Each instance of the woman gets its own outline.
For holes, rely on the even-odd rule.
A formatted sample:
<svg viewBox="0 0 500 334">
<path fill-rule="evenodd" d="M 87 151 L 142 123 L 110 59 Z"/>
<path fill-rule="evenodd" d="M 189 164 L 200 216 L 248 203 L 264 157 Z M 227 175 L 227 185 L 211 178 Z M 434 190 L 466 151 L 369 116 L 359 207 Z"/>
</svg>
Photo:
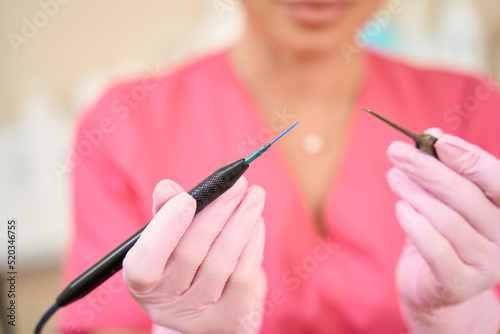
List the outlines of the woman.
<svg viewBox="0 0 500 334">
<path fill-rule="evenodd" d="M 76 233 L 68 263 L 66 279 L 73 278 L 151 219 L 150 206 L 157 215 L 124 260 L 123 280 L 118 275 L 85 298 L 65 310 L 61 327 L 64 332 L 115 333 L 171 332 L 200 333 L 229 332 L 246 333 L 495 333 L 498 329 L 500 310 L 494 288 L 500 280 L 498 260 L 500 186 L 498 182 L 500 148 L 498 135 L 500 96 L 491 83 L 444 71 L 418 69 L 356 47 L 355 34 L 378 6 L 380 1 L 344 0 L 320 1 L 255 0 L 242 2 L 249 20 L 245 36 L 229 51 L 205 57 L 167 76 L 126 83 L 113 88 L 81 119 L 75 150 L 98 129 L 104 139 L 88 153 L 74 171 Z M 220 166 L 247 155 L 297 120 L 301 123 L 253 164 L 242 180 L 194 218 L 195 201 L 184 193 Z M 436 147 L 440 161 L 394 139 L 404 137 L 361 110 L 364 106 L 418 132 L 433 125 L 432 133 L 439 138 Z"/>
</svg>

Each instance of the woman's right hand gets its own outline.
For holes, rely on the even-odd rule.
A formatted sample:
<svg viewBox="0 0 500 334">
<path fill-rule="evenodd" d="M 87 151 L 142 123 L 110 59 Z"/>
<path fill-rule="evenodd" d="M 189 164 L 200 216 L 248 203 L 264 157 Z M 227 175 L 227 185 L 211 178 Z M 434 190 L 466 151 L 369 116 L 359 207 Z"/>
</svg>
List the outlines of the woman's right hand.
<svg viewBox="0 0 500 334">
<path fill-rule="evenodd" d="M 262 268 L 265 231 L 263 220 L 261 216 L 266 193 L 258 186 L 247 187 L 247 181 L 242 177 L 234 186 L 195 216 L 196 201 L 174 182 L 169 180 L 160 181 L 153 194 L 153 209 L 154 217 L 123 261 L 123 276 L 133 297 L 144 308 L 155 324 L 185 333 L 255 333 L 259 331 L 262 320 L 261 308 L 266 290 L 266 280 Z"/>
</svg>

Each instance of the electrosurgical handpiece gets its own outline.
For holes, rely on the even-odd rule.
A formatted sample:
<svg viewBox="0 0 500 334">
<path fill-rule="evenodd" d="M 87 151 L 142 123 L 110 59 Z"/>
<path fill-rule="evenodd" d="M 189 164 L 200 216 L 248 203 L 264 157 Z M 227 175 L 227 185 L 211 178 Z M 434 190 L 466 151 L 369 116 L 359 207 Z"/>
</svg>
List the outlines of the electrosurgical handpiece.
<svg viewBox="0 0 500 334">
<path fill-rule="evenodd" d="M 385 122 L 398 130 L 411 138 L 415 141 L 416 147 L 422 151 L 431 155 L 438 159 L 439 159 L 435 150 L 434 145 L 438 139 L 430 134 L 423 133 L 419 134 L 415 134 L 415 133 L 387 119 L 370 110 L 364 109 L 367 112 L 371 114 Z"/>
<path fill-rule="evenodd" d="M 140 237 L 147 224 L 100 260 L 74 280 L 59 294 L 54 305 L 50 308 L 42 318 L 35 330 L 35 334 L 40 333 L 43 326 L 48 319 L 56 312 L 59 307 L 63 307 L 85 296 L 86 295 L 122 268 L 122 262 L 128 252 Z M 233 186 L 249 167 L 249 164 L 261 155 L 275 142 L 294 127 L 299 122 L 296 122 L 276 138 L 256 151 L 247 158 L 238 160 L 217 170 L 201 182 L 188 192 L 197 201 L 196 214 L 217 198 Z"/>
</svg>

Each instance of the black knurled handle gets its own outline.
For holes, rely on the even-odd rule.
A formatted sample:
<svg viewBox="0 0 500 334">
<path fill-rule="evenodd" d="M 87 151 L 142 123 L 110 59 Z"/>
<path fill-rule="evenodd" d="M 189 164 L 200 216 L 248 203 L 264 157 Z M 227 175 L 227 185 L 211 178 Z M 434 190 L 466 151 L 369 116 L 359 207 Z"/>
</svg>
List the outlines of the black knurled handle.
<svg viewBox="0 0 500 334">
<path fill-rule="evenodd" d="M 223 167 L 217 170 L 188 192 L 197 202 L 196 214 L 217 198 L 233 186 L 249 166 L 243 159 L 241 159 L 233 163 Z"/>
</svg>

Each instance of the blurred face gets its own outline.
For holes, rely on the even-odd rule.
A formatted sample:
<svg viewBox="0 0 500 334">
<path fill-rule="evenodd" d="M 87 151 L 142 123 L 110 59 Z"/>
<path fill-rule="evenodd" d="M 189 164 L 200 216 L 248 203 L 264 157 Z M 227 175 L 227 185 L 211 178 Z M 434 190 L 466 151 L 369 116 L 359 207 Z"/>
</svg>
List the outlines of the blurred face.
<svg viewBox="0 0 500 334">
<path fill-rule="evenodd" d="M 357 30 L 362 28 L 364 24 L 379 5 L 382 0 L 243 0 L 243 4 L 247 14 L 248 24 L 248 29 L 255 31 L 264 39 L 280 49 L 301 53 L 317 53 L 337 49 L 340 42 L 352 43 Z"/>
</svg>

